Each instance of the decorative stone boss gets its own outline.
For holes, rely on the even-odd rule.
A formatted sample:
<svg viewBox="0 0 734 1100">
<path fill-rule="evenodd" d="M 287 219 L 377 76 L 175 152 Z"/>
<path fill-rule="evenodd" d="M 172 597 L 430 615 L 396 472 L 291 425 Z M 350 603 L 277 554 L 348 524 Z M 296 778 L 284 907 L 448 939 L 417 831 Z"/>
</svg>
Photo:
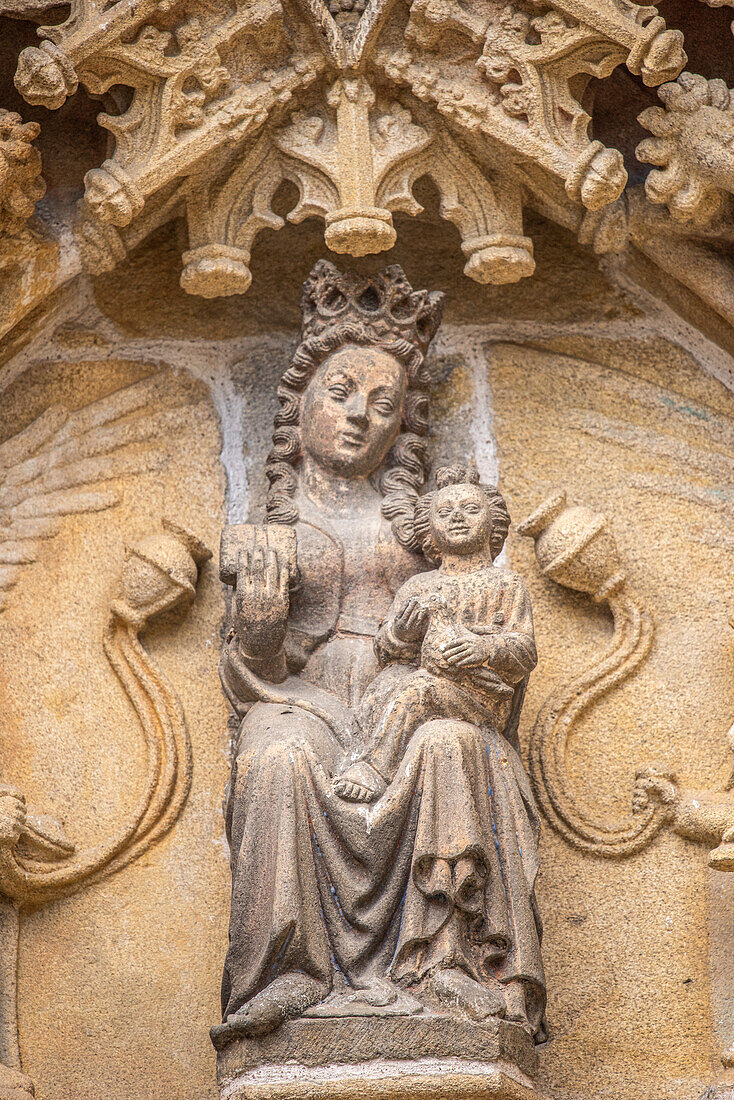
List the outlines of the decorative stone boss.
<svg viewBox="0 0 734 1100">
<path fill-rule="evenodd" d="M 486 1067 L 481 1086 L 515 1069 L 508 1096 L 535 1095 L 525 1071 L 532 1073 L 532 1039 L 542 1038 L 545 989 L 534 889 L 539 821 L 517 747 L 517 726 L 528 676 L 536 664 L 532 613 L 522 578 L 494 564 L 511 522 L 499 491 L 479 484 L 476 470 L 457 466 L 438 471 L 436 491 L 419 496 L 426 477 L 429 373 L 423 358 L 440 320 L 442 295 L 413 290 L 398 266 L 368 280 L 321 261 L 304 285 L 302 341 L 278 388 L 280 407 L 266 467 L 270 488 L 265 526 L 232 525 L 223 532 L 221 570 L 229 589 L 229 629 L 219 670 L 235 715 L 234 763 L 225 806 L 233 877 L 230 943 L 223 974 L 223 1023 L 212 1029 L 224 1095 L 244 1096 L 248 1066 L 371 1062 L 379 1055 L 416 1064 L 421 1056 L 502 1060 L 503 1070 Z"/>
</svg>

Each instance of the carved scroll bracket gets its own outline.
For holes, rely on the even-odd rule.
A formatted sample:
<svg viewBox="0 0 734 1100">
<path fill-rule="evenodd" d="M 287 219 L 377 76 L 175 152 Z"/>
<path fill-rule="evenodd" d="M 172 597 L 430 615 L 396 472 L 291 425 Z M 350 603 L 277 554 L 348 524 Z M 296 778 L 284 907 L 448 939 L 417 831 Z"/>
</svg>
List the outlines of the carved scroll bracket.
<svg viewBox="0 0 734 1100">
<path fill-rule="evenodd" d="M 574 847 L 603 857 L 621 858 L 643 850 L 666 824 L 682 836 L 717 848 L 710 852 L 708 865 L 717 870 L 734 872 L 734 773 L 729 769 L 719 792 L 683 789 L 670 771 L 657 765 L 637 768 L 631 803 L 635 820 L 624 826 L 612 827 L 592 821 L 579 807 L 572 793 L 566 763 L 569 744 L 578 720 L 593 704 L 636 671 L 649 654 L 653 638 L 652 618 L 629 588 L 615 542 L 604 516 L 582 507 L 567 507 L 565 491 L 548 498 L 517 530 L 535 539 L 536 555 L 543 574 L 567 588 L 589 594 L 595 602 L 608 604 L 614 619 L 614 636 L 608 649 L 596 663 L 547 700 L 539 712 L 530 740 L 530 772 L 538 801 L 549 823 Z M 734 731 L 730 731 L 729 744 L 734 753 Z"/>
</svg>

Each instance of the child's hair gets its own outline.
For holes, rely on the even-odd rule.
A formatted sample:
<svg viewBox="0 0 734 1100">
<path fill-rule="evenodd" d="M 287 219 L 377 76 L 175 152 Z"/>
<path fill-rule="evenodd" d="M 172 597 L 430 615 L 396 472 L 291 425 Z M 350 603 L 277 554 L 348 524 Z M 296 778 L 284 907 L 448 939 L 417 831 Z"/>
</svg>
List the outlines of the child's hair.
<svg viewBox="0 0 734 1100">
<path fill-rule="evenodd" d="M 442 489 L 449 486 L 463 484 L 476 485 L 484 494 L 490 505 L 492 528 L 490 540 L 490 552 L 493 561 L 499 554 L 506 540 L 511 520 L 504 498 L 497 488 L 481 484 L 476 467 L 457 464 L 451 466 L 439 468 L 436 474 L 437 489 Z M 435 490 L 418 498 L 414 509 L 413 524 L 416 546 L 432 563 L 439 564 L 441 560 L 441 553 L 432 539 L 430 527 L 430 512 Z"/>
</svg>

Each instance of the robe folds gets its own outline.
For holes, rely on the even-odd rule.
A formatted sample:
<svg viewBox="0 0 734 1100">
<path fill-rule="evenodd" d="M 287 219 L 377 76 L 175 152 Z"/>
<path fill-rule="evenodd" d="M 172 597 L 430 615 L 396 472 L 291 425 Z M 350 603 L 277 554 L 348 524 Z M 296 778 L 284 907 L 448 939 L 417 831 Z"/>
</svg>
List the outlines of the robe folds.
<svg viewBox="0 0 734 1100">
<path fill-rule="evenodd" d="M 535 902 L 539 822 L 529 783 L 518 753 L 501 733 L 488 724 L 443 717 L 426 721 L 413 734 L 386 792 L 372 805 L 349 803 L 333 793 L 333 778 L 349 753 L 322 719 L 296 706 L 256 702 L 241 723 L 226 807 L 233 879 L 230 943 L 223 976 L 223 1008 L 225 1019 L 282 973 L 303 971 L 323 984 L 325 997 L 336 982 L 365 986 L 371 977 L 388 975 L 402 986 L 415 987 L 436 966 L 459 965 L 477 979 L 525 980 L 531 1024 L 539 1029 L 545 1001 L 545 982 L 540 951 L 541 926 Z M 313 654 L 319 683 L 352 702 L 355 682 L 366 683 L 377 670 L 370 638 L 338 632 Z"/>
<path fill-rule="evenodd" d="M 434 967 L 459 965 L 480 981 L 524 979 L 531 1025 L 539 1030 L 546 998 L 540 950 L 541 927 L 535 904 L 539 819 L 515 741 L 526 678 L 536 659 L 526 588 L 514 572 L 496 569 L 489 602 L 478 610 L 491 627 L 494 663 L 515 687 L 511 706 L 490 723 L 481 707 L 463 720 L 439 718 L 425 722 L 412 734 L 384 794 L 372 805 L 349 803 L 334 794 L 333 777 L 364 748 L 356 723 L 351 744 L 321 717 L 298 703 L 254 702 L 232 690 L 225 649 L 222 681 L 240 717 L 225 808 L 233 880 L 229 946 L 221 985 L 225 1019 L 279 976 L 297 970 L 321 982 L 325 996 L 347 985 L 362 987 L 387 976 L 402 986 L 416 987 Z M 301 587 L 291 598 L 287 649 L 294 677 L 333 694 L 352 715 L 385 662 L 394 679 L 415 674 L 418 656 L 374 641 L 401 584 L 419 582 L 427 563 L 398 544 L 380 512 L 346 529 L 299 491 L 296 529 Z"/>
</svg>

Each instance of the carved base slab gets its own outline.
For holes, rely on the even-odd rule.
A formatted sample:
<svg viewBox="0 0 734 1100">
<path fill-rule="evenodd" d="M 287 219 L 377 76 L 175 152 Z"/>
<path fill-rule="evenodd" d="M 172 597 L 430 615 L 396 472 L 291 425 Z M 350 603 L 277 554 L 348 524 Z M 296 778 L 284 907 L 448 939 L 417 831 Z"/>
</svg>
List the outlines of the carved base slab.
<svg viewBox="0 0 734 1100">
<path fill-rule="evenodd" d="M 415 1097 L 449 1098 L 456 1100 L 485 1097 L 497 1100 L 543 1100 L 532 1082 L 537 1063 L 532 1040 L 520 1026 L 496 1020 L 475 1023 L 437 1014 L 416 1017 L 321 1019 L 300 1019 L 286 1023 L 273 1034 L 258 1040 L 235 1038 L 217 1054 L 217 1074 L 222 1100 L 357 1100 L 368 1097 L 403 1100 Z"/>
<path fill-rule="evenodd" d="M 529 1079 L 515 1068 L 494 1063 L 465 1062 L 459 1059 L 449 1060 L 427 1059 L 418 1061 L 394 1061 L 378 1060 L 357 1066 L 326 1066 L 317 1068 L 295 1065 L 248 1071 L 220 1087 L 221 1100 L 350 1100 L 412 1100 L 419 1097 L 434 1097 L 438 1100 L 480 1100 L 544 1100 Z"/>
</svg>

